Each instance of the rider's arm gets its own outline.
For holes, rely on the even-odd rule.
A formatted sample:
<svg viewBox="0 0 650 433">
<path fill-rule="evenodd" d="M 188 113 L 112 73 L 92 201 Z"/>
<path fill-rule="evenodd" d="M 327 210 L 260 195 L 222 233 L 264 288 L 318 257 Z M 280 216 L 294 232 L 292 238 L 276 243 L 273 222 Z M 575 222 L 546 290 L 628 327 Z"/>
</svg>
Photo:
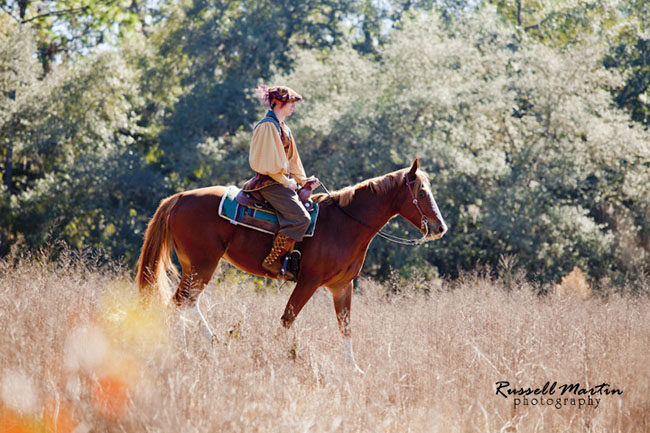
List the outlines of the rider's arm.
<svg viewBox="0 0 650 433">
<path fill-rule="evenodd" d="M 291 179 L 282 174 L 268 174 L 271 178 L 285 187 L 290 187 Z"/>
<path fill-rule="evenodd" d="M 291 141 L 289 155 L 289 171 L 292 178 L 301 186 L 303 186 L 307 179 L 304 168 L 297 150 L 297 148 L 292 135 L 289 140 Z"/>
</svg>

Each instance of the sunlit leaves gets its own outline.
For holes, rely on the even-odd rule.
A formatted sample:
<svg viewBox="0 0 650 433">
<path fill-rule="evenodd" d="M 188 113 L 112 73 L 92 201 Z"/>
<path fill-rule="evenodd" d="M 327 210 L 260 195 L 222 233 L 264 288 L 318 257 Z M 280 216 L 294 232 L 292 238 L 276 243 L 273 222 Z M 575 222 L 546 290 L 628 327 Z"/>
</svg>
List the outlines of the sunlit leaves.
<svg viewBox="0 0 650 433">
<path fill-rule="evenodd" d="M 77 54 L 86 54 L 97 46 L 104 44 L 117 45 L 122 37 L 132 31 L 141 29 L 146 17 L 151 15 L 147 1 L 113 0 L 107 2 L 92 0 L 52 0 L 40 1 L 24 0 L 20 1 L 10 0 L 1 0 L 4 16 L 34 31 L 38 44 L 38 54 L 46 70 L 50 70 L 52 62 L 64 58 L 72 57 Z"/>
</svg>

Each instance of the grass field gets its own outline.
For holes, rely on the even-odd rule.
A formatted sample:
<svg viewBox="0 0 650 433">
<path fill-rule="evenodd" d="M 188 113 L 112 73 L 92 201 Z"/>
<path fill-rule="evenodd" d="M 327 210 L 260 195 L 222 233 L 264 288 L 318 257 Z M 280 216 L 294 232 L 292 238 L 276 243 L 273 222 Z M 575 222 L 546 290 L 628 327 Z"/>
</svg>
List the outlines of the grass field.
<svg viewBox="0 0 650 433">
<path fill-rule="evenodd" d="M 279 319 L 292 287 L 254 279 L 225 267 L 207 288 L 200 305 L 220 341 L 207 353 L 195 323 L 186 321 L 178 311 L 139 305 L 129 272 L 119 268 L 99 269 L 82 260 L 69 258 L 52 267 L 34 258 L 0 266 L 0 432 L 522 432 L 650 432 L 650 303 L 648 299 L 614 294 L 603 300 L 565 294 L 540 297 L 523 281 L 509 283 L 516 288 L 507 290 L 503 281 L 469 276 L 453 282 L 424 281 L 428 294 L 406 286 L 401 294 L 386 296 L 386 287 L 369 280 L 360 280 L 353 302 L 352 320 L 355 355 L 366 376 L 355 375 L 344 362 L 331 297 L 321 288 L 307 305 L 289 333 L 280 330 Z M 508 389 L 540 388 L 557 383 L 553 393 L 524 395 L 497 395 L 499 381 L 508 381 Z M 561 393 L 561 386 L 577 383 L 596 394 Z"/>
</svg>

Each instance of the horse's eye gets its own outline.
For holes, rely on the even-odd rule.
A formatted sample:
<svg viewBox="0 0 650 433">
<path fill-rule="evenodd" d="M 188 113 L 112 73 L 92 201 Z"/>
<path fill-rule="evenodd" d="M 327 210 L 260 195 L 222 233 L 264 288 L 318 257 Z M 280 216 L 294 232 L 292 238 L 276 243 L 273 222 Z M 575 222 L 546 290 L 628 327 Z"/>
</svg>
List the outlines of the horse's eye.
<svg viewBox="0 0 650 433">
<path fill-rule="evenodd" d="M 420 190 L 418 195 L 419 195 L 420 198 L 424 198 L 426 195 L 426 194 L 424 190 Z"/>
</svg>

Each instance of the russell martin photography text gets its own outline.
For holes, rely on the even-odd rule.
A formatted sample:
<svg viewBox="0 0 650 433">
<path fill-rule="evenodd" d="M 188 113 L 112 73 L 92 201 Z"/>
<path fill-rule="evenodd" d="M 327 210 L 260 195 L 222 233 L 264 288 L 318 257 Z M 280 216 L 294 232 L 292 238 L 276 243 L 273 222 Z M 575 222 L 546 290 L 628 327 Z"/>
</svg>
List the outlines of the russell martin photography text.
<svg viewBox="0 0 650 433">
<path fill-rule="evenodd" d="M 598 385 L 594 386 L 583 385 L 578 382 L 574 383 L 560 384 L 556 381 L 552 382 L 548 381 L 541 387 L 512 387 L 508 381 L 500 381 L 496 383 L 496 395 L 501 396 L 507 399 L 513 396 L 513 408 L 517 408 L 521 406 L 551 406 L 558 409 L 568 406 L 576 406 L 580 409 L 593 406 L 596 410 L 600 405 L 603 396 L 611 396 L 622 395 L 623 391 L 607 383 L 603 382 Z"/>
</svg>

